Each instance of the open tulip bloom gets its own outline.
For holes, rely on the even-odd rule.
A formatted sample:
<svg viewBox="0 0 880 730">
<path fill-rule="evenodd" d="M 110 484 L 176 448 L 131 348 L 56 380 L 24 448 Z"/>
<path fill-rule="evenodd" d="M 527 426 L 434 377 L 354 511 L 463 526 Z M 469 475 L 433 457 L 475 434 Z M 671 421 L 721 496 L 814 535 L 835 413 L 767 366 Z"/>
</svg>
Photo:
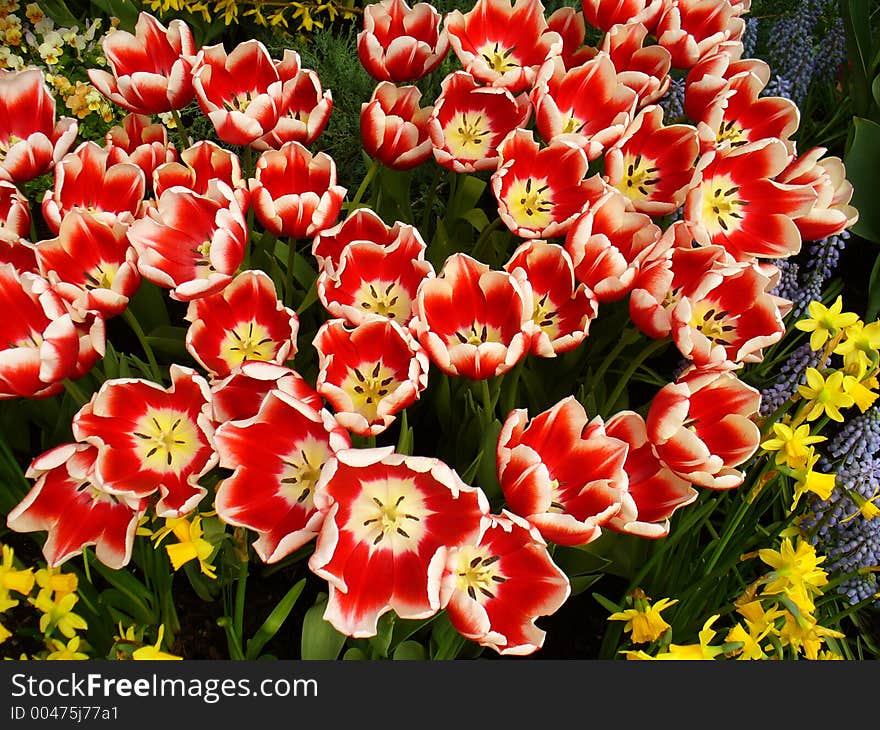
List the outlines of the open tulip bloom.
<svg viewBox="0 0 880 730">
<path fill-rule="evenodd" d="M 555 613 L 607 571 L 629 586 L 610 616 L 628 620 L 618 646 L 648 642 L 628 658 L 817 652 L 816 591 L 792 584 L 809 560 L 761 579 L 750 572 L 775 535 L 825 528 L 827 499 L 843 493 L 849 520 L 870 522 L 878 508 L 849 472 L 828 468 L 838 441 L 819 432 L 856 413 L 844 431 L 847 455 L 869 447 L 880 365 L 880 325 L 819 301 L 816 279 L 798 276 L 799 255 L 809 254 L 808 276 L 824 276 L 860 214 L 840 147 L 825 141 L 799 150 L 801 111 L 765 61 L 744 57 L 746 0 L 588 0 L 548 13 L 541 0 L 479 0 L 444 15 L 429 3 L 385 0 L 365 5 L 347 61 L 364 73 L 337 89 L 324 88 L 336 75 L 301 65 L 312 54 L 253 38 L 198 47 L 188 23 L 142 12 L 101 39 L 102 68 L 88 69 L 92 96 L 112 105 L 97 139 L 87 139 L 97 121 L 59 117 L 55 89 L 80 119 L 88 118 L 63 91 L 63 69 L 0 68 L 0 399 L 27 421 L 0 451 L 28 445 L 36 427 L 53 426 L 20 464 L 29 485 L 4 519 L 14 533 L 39 533 L 46 571 L 33 604 L 68 634 L 47 658 L 110 650 L 77 626 L 75 586 L 55 570 L 72 560 L 96 561 L 115 592 L 81 596 L 124 617 L 120 585 L 172 586 L 189 579 L 199 597 L 215 597 L 232 657 L 258 655 L 283 622 L 304 614 L 301 651 L 362 658 L 496 654 L 522 657 L 542 650 Z M 113 648 L 140 643 L 141 656 L 173 656 L 174 605 L 162 598 L 158 643 L 138 625 L 120 626 Z M 297 580 L 252 637 L 247 592 L 292 576 Z M 688 614 L 697 587 L 723 604 L 747 620 L 714 643 L 713 617 Z M 32 582 L 4 550 L 0 564 L 0 614 L 8 607 L 6 574 Z M 703 625 L 699 645 L 672 644 L 672 632 Z M 748 584 L 751 610 L 730 589 Z M 300 590 L 314 604 L 292 612 Z M 130 571 L 118 586 L 104 569 Z M 757 607 L 770 585 L 774 609 Z M 62 39 L 80 51 L 77 29 Z M 257 577 L 248 564 L 273 565 Z"/>
</svg>

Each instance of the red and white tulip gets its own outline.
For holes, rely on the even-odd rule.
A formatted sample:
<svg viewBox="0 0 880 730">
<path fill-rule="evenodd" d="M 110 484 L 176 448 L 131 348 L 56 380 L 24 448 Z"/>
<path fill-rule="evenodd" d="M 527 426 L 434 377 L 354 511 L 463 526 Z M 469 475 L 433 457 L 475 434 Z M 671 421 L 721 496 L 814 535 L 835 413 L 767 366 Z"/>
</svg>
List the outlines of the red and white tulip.
<svg viewBox="0 0 880 730">
<path fill-rule="evenodd" d="M 484 84 L 505 88 L 514 93 L 527 91 L 534 85 L 538 68 L 547 60 L 560 54 L 564 48 L 561 36 L 550 29 L 544 16 L 544 6 L 540 0 L 479 0 L 467 14 L 455 9 L 446 15 L 445 26 L 451 47 L 466 71 Z"/>
<path fill-rule="evenodd" d="M 375 636 L 379 617 L 391 610 L 402 619 L 428 619 L 440 609 L 440 585 L 447 549 L 476 543 L 488 518 L 489 502 L 482 491 L 464 484 L 456 472 L 438 459 L 398 454 L 390 447 L 368 449 L 343 449 L 325 464 L 315 490 L 315 504 L 325 517 L 314 552 L 308 563 L 312 571 L 329 582 L 329 600 L 323 616 L 339 632 L 357 638 Z"/>
<path fill-rule="evenodd" d="M 47 172 L 68 152 L 76 137 L 79 125 L 75 119 L 63 117 L 56 121 L 56 108 L 55 101 L 39 69 L 30 68 L 17 71 L 0 70 L 0 172 L 4 172 L 16 183 L 26 182 Z"/>
<path fill-rule="evenodd" d="M 95 88 L 114 103 L 134 113 L 148 115 L 182 109 L 193 99 L 194 94 L 191 74 L 196 50 L 191 28 L 181 19 L 173 19 L 166 26 L 149 13 L 140 12 L 133 34 L 120 29 L 103 37 L 102 48 L 111 72 L 100 69 L 89 69 L 88 76 Z"/>
<path fill-rule="evenodd" d="M 455 172 L 462 173 L 496 169 L 499 161 L 498 146 L 510 132 L 527 124 L 531 111 L 531 104 L 526 93 L 514 97 L 507 89 L 481 86 L 472 75 L 463 71 L 456 71 L 443 79 L 441 94 L 435 102 L 429 125 L 429 131 L 437 163 Z"/>
<path fill-rule="evenodd" d="M 546 633 L 534 623 L 539 617 L 552 615 L 561 608 L 570 594 L 570 584 L 567 576 L 553 561 L 538 531 L 521 518 L 504 510 L 500 516 L 492 515 L 491 521 L 474 544 L 448 549 L 441 586 L 440 600 L 456 630 L 464 636 L 503 655 L 530 655 L 543 646 Z"/>
<path fill-rule="evenodd" d="M 218 461 L 212 443 L 213 431 L 210 390 L 206 380 L 191 369 L 174 364 L 170 368 L 171 385 L 167 388 L 143 379 L 108 379 L 73 418 L 72 428 L 75 440 L 92 444 L 98 451 L 95 463 L 95 477 L 107 492 L 131 501 L 159 495 L 155 509 L 157 516 L 169 518 L 180 517 L 195 509 L 208 490 L 198 482 Z"/>
<path fill-rule="evenodd" d="M 445 30 L 441 29 L 441 17 L 437 10 L 429 3 L 419 2 L 410 7 L 404 0 L 383 0 L 365 5 L 363 16 L 363 29 L 357 36 L 358 55 L 364 68 L 370 76 L 379 81 L 410 83 L 422 78 L 435 69 L 443 60 L 449 50 L 449 40 Z"/>
<path fill-rule="evenodd" d="M 143 210 L 146 180 L 143 170 L 133 162 L 110 162 L 110 150 L 102 148 L 94 142 L 86 141 L 69 153 L 55 166 L 53 189 L 46 191 L 42 201 L 43 218 L 53 233 L 58 233 L 63 218 L 74 208 L 83 208 L 98 211 L 100 216 L 109 221 L 120 220 L 128 224 L 140 216 Z"/>
<path fill-rule="evenodd" d="M 398 170 L 408 170 L 425 162 L 432 156 L 433 146 L 429 133 L 429 123 L 434 107 L 420 107 L 421 92 L 414 86 L 397 87 L 392 82 L 381 82 L 375 89 L 369 102 L 362 104 L 360 118 L 360 129 L 364 150 L 387 167 Z"/>
<path fill-rule="evenodd" d="M 538 529 L 545 540 L 563 545 L 575 546 L 589 543 L 601 536 L 601 528 L 620 512 L 627 490 L 628 481 L 624 466 L 628 448 L 627 443 L 607 435 L 601 417 L 589 420 L 584 408 L 573 396 L 569 396 L 530 420 L 525 409 L 516 409 L 510 413 L 502 427 L 497 444 L 497 475 L 509 510 L 522 517 Z"/>
<path fill-rule="evenodd" d="M 186 349 L 214 377 L 224 378 L 240 368 L 245 362 L 262 361 L 282 365 L 295 355 L 299 321 L 297 315 L 279 301 L 274 283 L 268 275 L 259 270 L 249 270 L 238 274 L 222 291 L 190 301 L 185 318 L 191 323 L 186 335 Z"/>
<path fill-rule="evenodd" d="M 252 545 L 264 563 L 275 563 L 316 537 L 325 518 L 314 504 L 314 490 L 323 466 L 337 451 L 351 446 L 350 438 L 326 410 L 317 410 L 284 392 L 273 390 L 267 394 L 254 417 L 224 423 L 215 432 L 214 439 L 221 467 L 234 470 L 232 475 L 218 483 L 214 504 L 219 516 L 225 523 L 254 530 L 259 535 Z"/>
<path fill-rule="evenodd" d="M 95 558 L 113 570 L 123 569 L 130 560 L 138 522 L 145 512 L 147 504 L 146 499 L 131 499 L 106 492 L 95 473 L 95 463 L 98 451 L 93 445 L 68 443 L 56 447 L 34 458 L 25 475 L 36 482 L 26 496 L 7 516 L 7 527 L 17 532 L 48 532 L 41 551 L 49 566 L 56 567 L 82 553 L 86 547 L 94 546 Z"/>
<path fill-rule="evenodd" d="M 663 387 L 652 400 L 646 418 L 648 436 L 660 460 L 676 474 L 698 486 L 716 489 L 737 488 L 744 480 L 744 474 L 736 468 L 753 455 L 760 442 L 760 430 L 755 422 L 761 398 L 760 392 L 740 381 L 732 371 L 719 368 L 689 368 L 674 382 Z"/>
<path fill-rule="evenodd" d="M 163 191 L 155 207 L 149 208 L 145 216 L 132 224 L 128 232 L 129 239 L 138 253 L 138 267 L 143 277 L 161 287 L 169 289 L 172 300 L 187 301 L 217 292 L 229 284 L 242 262 L 248 240 L 248 226 L 232 188 L 217 179 L 209 181 L 206 194 L 199 194 L 181 186 L 173 186 Z"/>
<path fill-rule="evenodd" d="M 385 431 L 396 420 L 396 414 L 413 404 L 427 386 L 429 360 L 423 349 L 408 331 L 390 319 L 372 318 L 352 327 L 340 319 L 329 320 L 320 327 L 312 342 L 318 354 L 319 366 L 316 389 L 334 410 L 336 420 L 349 431 L 364 436 L 374 436 Z"/>
<path fill-rule="evenodd" d="M 251 200 L 257 218 L 264 228 L 275 235 L 296 238 L 312 237 L 335 224 L 347 189 L 337 184 L 336 167 L 332 157 L 321 151 L 314 155 L 299 142 L 287 142 L 278 150 L 269 150 L 262 152 L 257 161 L 255 177 L 250 180 Z"/>
<path fill-rule="evenodd" d="M 537 328 L 530 347 L 531 352 L 542 357 L 552 357 L 575 348 L 587 337 L 591 321 L 598 315 L 598 301 L 591 290 L 576 281 L 573 262 L 563 246 L 533 239 L 520 245 L 504 266 L 507 271 L 521 269 L 533 292 L 534 309 L 532 318 Z"/>
<path fill-rule="evenodd" d="M 414 305 L 410 328 L 435 364 L 445 373 L 477 380 L 492 377 L 508 371 L 528 353 L 535 330 L 532 314 L 534 310 L 532 291 L 521 270 L 513 273 L 497 271 L 465 254 L 457 253 L 448 258 L 437 276 L 426 278 L 419 287 Z"/>
</svg>

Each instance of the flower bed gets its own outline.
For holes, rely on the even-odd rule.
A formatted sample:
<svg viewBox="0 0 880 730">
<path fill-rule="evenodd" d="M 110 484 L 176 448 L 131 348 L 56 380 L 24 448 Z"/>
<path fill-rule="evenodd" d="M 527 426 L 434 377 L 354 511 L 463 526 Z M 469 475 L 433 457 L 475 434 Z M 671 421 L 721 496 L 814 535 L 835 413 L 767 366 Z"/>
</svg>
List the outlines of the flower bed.
<svg viewBox="0 0 880 730">
<path fill-rule="evenodd" d="M 550 10 L 536 0 L 481 0 L 459 10 L 387 0 L 363 7 L 355 38 L 341 24 L 325 35 L 327 68 L 309 68 L 306 38 L 221 40 L 209 9 L 169 18 L 144 11 L 82 35 L 26 6 L 29 53 L 0 72 L 0 301 L 7 313 L 0 366 L 4 540 L 0 585 L 0 645 L 8 657 L 438 659 L 536 655 L 642 659 L 823 659 L 860 657 L 876 647 L 876 436 L 880 324 L 870 294 L 857 303 L 830 276 L 847 238 L 873 233 L 856 208 L 839 138 L 823 139 L 802 117 L 808 91 L 788 91 L 766 61 L 748 55 L 750 2 L 730 0 L 594 0 Z M 53 34 L 72 40 L 85 82 L 63 77 Z M 7 44 L 16 9 L 4 15 Z M 349 77 L 340 93 L 326 82 Z"/>
</svg>

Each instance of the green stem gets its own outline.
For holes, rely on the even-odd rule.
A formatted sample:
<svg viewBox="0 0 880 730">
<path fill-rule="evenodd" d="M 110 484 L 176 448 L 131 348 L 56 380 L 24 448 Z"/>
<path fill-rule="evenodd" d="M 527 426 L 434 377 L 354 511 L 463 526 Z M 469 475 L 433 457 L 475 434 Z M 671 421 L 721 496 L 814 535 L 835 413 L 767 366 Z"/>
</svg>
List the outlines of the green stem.
<svg viewBox="0 0 880 730">
<path fill-rule="evenodd" d="M 236 587 L 235 602 L 233 620 L 233 631 L 238 640 L 238 646 L 244 647 L 243 625 L 244 623 L 244 612 L 246 593 L 246 586 L 248 574 L 249 560 L 246 553 L 241 563 L 240 571 Z"/>
<path fill-rule="evenodd" d="M 494 420 L 494 403 L 491 394 L 487 377 L 480 380 L 480 388 L 483 407 L 483 413 L 484 427 L 488 427 Z"/>
<path fill-rule="evenodd" d="M 633 343 L 637 338 L 638 333 L 634 330 L 628 328 L 624 330 L 623 334 L 612 349 L 603 360 L 591 378 L 594 383 L 600 382 L 605 373 L 618 356 L 628 345 Z"/>
<path fill-rule="evenodd" d="M 353 199 L 350 204 L 350 209 L 353 210 L 358 206 L 367 190 L 381 167 L 381 163 L 376 159 L 374 159 L 367 171 L 364 178 L 357 190 Z"/>
<path fill-rule="evenodd" d="M 430 232 L 428 228 L 430 222 L 432 211 L 434 201 L 436 197 L 437 188 L 440 183 L 440 179 L 443 169 L 440 165 L 435 164 L 434 174 L 426 196 L 425 206 L 419 228 L 423 238 L 426 242 L 430 240 Z"/>
<path fill-rule="evenodd" d="M 288 305 L 292 304 L 294 287 L 294 267 L 297 244 L 296 238 L 290 238 L 288 242 L 288 252 L 285 276 L 285 290 Z"/>
<path fill-rule="evenodd" d="M 161 373 L 156 359 L 154 353 L 140 324 L 130 309 L 123 310 L 123 317 L 137 338 L 147 358 L 153 379 L 158 383 L 162 383 Z"/>
<path fill-rule="evenodd" d="M 472 257 L 480 261 L 483 254 L 483 248 L 485 248 L 492 234 L 504 225 L 503 220 L 499 216 L 482 230 L 474 245 L 472 252 Z"/>
<path fill-rule="evenodd" d="M 615 404 L 632 377 L 641 365 L 653 354 L 667 345 L 668 341 L 664 338 L 655 340 L 646 345 L 642 350 L 632 361 L 617 383 L 615 388 L 605 402 L 602 415 L 608 416 L 604 412 Z"/>
<path fill-rule="evenodd" d="M 81 406 L 88 402 L 89 398 L 85 394 L 79 387 L 78 385 L 69 379 L 63 379 L 63 385 L 65 390 L 74 400 L 77 404 Z"/>
<path fill-rule="evenodd" d="M 175 125 L 180 143 L 182 147 L 180 151 L 181 152 L 190 147 L 192 143 L 187 133 L 181 117 L 178 110 L 172 110 L 172 116 L 175 122 Z"/>
</svg>

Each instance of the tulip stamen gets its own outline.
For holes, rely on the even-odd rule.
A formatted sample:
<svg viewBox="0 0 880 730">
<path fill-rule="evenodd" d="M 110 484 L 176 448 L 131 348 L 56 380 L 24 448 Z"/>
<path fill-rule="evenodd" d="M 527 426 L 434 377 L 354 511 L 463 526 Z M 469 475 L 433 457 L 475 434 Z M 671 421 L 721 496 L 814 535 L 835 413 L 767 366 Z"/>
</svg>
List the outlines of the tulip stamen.
<svg viewBox="0 0 880 730">
<path fill-rule="evenodd" d="M 390 480 L 372 484 L 364 484 L 361 496 L 352 507 L 349 524 L 361 540 L 377 547 L 383 541 L 394 549 L 402 548 L 407 549 L 420 539 L 423 529 L 420 524 L 422 518 L 430 514 L 411 480 Z"/>
<path fill-rule="evenodd" d="M 316 441 L 309 440 L 305 447 L 301 447 L 297 453 L 292 453 L 282 459 L 285 475 L 279 480 L 282 487 L 279 494 L 292 503 L 303 505 L 308 509 L 312 508 L 311 498 L 313 494 L 315 485 L 319 478 L 322 464 L 328 455 L 326 446 L 320 444 Z M 315 453 L 319 448 L 321 453 Z M 310 451 L 312 459 L 309 458 Z"/>
<path fill-rule="evenodd" d="M 177 411 L 167 409 L 151 410 L 138 421 L 136 428 L 132 433 L 142 451 L 142 460 L 147 468 L 162 472 L 170 470 L 178 472 L 186 467 L 196 456 L 198 449 L 198 431 L 190 418 L 182 415 Z"/>
<path fill-rule="evenodd" d="M 739 187 L 733 184 L 728 176 L 720 176 L 703 183 L 702 188 L 703 197 L 702 210 L 702 220 L 711 235 L 716 235 L 721 231 L 729 233 L 737 230 L 744 217 L 742 210 L 749 202 L 736 197 Z"/>
<path fill-rule="evenodd" d="M 486 555 L 486 548 L 461 548 L 456 571 L 458 589 L 466 591 L 472 600 L 488 599 L 495 598 L 496 594 L 489 589 L 506 582 L 507 578 L 500 575 L 497 564 L 500 559 L 499 555 Z"/>
<path fill-rule="evenodd" d="M 624 160 L 626 172 L 616 187 L 632 200 L 641 200 L 649 198 L 653 192 L 653 188 L 661 182 L 661 176 L 657 175 L 659 168 L 654 165 L 652 160 L 643 158 L 642 154 L 638 154 L 634 159 L 631 155 L 626 155 Z"/>
</svg>

